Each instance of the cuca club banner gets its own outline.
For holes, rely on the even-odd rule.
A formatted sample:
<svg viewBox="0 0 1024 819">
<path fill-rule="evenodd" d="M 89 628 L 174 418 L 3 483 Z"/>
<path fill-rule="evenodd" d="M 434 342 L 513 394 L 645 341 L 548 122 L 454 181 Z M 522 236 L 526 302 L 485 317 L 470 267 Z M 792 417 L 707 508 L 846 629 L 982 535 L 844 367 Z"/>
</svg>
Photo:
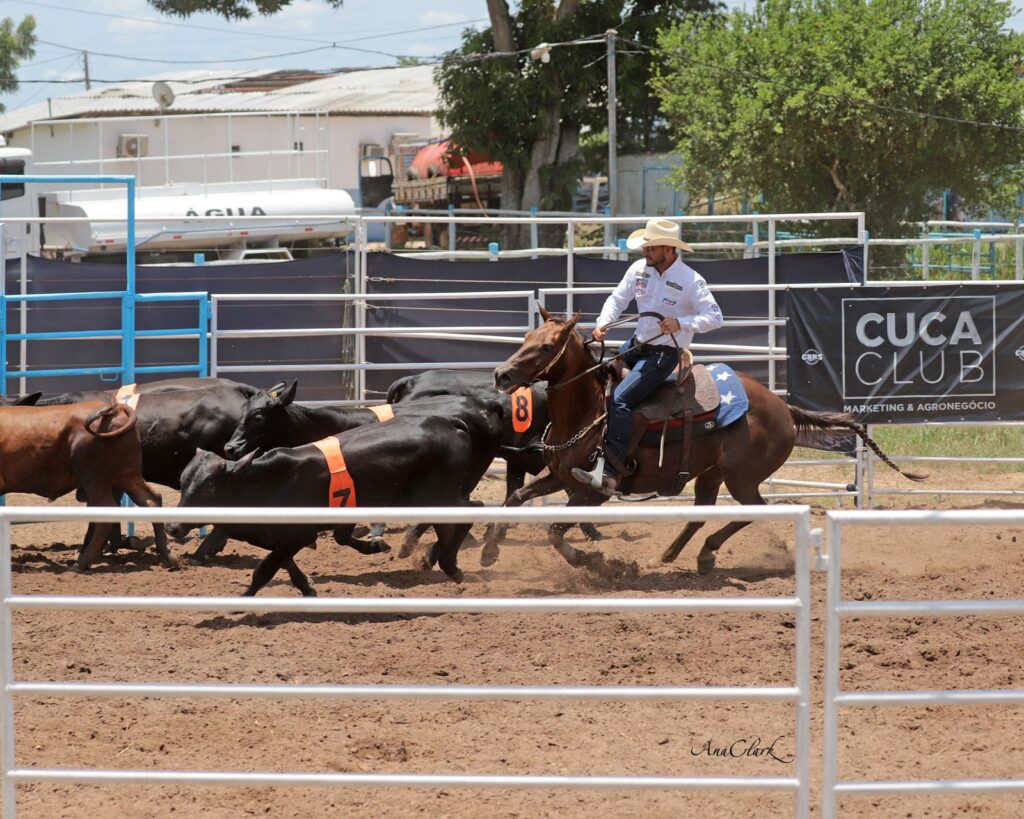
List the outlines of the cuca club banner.
<svg viewBox="0 0 1024 819">
<path fill-rule="evenodd" d="M 790 403 L 811 410 L 848 412 L 864 423 L 907 423 L 925 421 L 987 421 L 1024 419 L 1024 284 L 985 286 L 967 284 L 932 287 L 866 287 L 789 291 L 787 383 Z"/>
</svg>

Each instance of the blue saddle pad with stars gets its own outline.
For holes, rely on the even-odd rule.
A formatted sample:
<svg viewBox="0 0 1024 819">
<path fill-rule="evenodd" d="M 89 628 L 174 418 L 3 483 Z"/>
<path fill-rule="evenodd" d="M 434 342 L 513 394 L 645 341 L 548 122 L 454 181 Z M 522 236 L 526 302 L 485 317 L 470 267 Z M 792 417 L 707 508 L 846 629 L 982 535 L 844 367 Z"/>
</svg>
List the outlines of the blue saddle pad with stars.
<svg viewBox="0 0 1024 819">
<path fill-rule="evenodd" d="M 706 366 L 707 371 L 711 373 L 720 396 L 720 402 L 715 420 L 715 428 L 723 428 L 740 419 L 747 411 L 749 407 L 749 401 L 741 380 L 729 365 L 722 363 L 715 363 Z"/>
</svg>

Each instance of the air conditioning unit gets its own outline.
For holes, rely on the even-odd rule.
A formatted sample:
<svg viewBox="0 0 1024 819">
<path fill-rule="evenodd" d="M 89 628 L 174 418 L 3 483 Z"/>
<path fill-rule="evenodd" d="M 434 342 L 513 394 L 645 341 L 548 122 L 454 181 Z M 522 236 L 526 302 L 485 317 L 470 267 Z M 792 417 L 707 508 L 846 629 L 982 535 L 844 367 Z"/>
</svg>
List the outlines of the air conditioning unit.
<svg viewBox="0 0 1024 819">
<path fill-rule="evenodd" d="M 134 158 L 143 157 L 148 155 L 148 135 L 138 134 L 121 134 L 118 139 L 116 155 L 119 158 Z"/>
</svg>

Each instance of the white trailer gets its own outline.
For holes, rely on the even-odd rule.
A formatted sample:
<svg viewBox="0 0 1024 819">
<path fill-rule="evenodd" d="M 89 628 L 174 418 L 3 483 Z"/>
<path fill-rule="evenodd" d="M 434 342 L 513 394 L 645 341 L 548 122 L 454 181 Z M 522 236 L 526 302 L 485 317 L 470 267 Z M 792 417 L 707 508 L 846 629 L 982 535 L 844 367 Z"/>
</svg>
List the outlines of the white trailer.
<svg viewBox="0 0 1024 819">
<path fill-rule="evenodd" d="M 207 184 L 190 183 L 136 188 L 136 250 L 151 260 L 174 261 L 189 260 L 196 251 L 202 251 L 213 260 L 238 260 L 266 255 L 268 250 L 277 250 L 273 258 L 291 258 L 290 249 L 330 246 L 351 236 L 356 206 L 350 194 L 343 190 L 324 188 L 314 178 L 265 181 L 242 181 Z M 0 192 L 0 222 L 5 223 L 5 258 L 19 257 L 26 253 L 54 258 L 83 259 L 114 256 L 127 252 L 127 199 L 123 186 L 99 189 L 72 188 L 52 191 L 51 186 L 7 183 Z M 3 146 L 0 150 L 0 173 L 22 175 L 33 174 L 32 152 L 28 149 Z M 24 222 L 25 218 L 39 218 L 45 221 Z"/>
</svg>

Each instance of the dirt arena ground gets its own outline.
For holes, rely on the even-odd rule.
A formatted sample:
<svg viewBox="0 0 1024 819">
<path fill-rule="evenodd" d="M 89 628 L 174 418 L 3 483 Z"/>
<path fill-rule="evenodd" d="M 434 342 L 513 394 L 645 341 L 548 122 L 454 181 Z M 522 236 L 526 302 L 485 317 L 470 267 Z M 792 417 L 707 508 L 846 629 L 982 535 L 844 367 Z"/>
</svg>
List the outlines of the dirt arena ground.
<svg viewBox="0 0 1024 819">
<path fill-rule="evenodd" d="M 22 697 L 16 703 L 18 766 L 197 770 L 681 775 L 686 776 L 793 775 L 792 706 L 754 703 L 574 703 L 240 700 L 185 698 L 108 699 Z M 793 619 L 776 615 L 505 615 L 351 616 L 29 612 L 14 615 L 15 672 L 19 680 L 309 683 L 789 685 L 793 674 Z M 792 528 L 756 523 L 727 543 L 711 576 L 695 575 L 696 548 L 688 547 L 675 567 L 646 569 L 678 528 L 637 524 L 603 526 L 604 541 L 589 545 L 576 530 L 569 537 L 576 545 L 643 566 L 639 573 L 606 579 L 566 566 L 537 527 L 515 526 L 496 566 L 481 570 L 478 549 L 465 547 L 460 558 L 468 578 L 461 589 L 392 555 L 365 557 L 327 541 L 297 557 L 321 596 L 792 595 Z M 592 817 L 782 816 L 791 813 L 792 797 L 784 793 L 708 791 L 661 792 L 512 790 L 30 785 L 18 789 L 19 817 L 415 817 Z M 858 709 L 841 711 L 840 778 L 1013 778 L 1024 768 L 1021 734 L 1024 706 Z M 1024 618 L 927 618 L 843 620 L 843 689 L 1024 687 Z M 958 527 L 919 530 L 858 528 L 844 538 L 844 593 L 860 599 L 1019 598 L 1024 587 L 1024 530 Z M 15 594 L 234 595 L 243 591 L 262 552 L 234 541 L 211 566 L 166 570 L 150 555 L 123 553 L 82 576 L 69 570 L 82 527 L 36 523 L 15 529 L 14 586 Z M 853 817 L 1019 817 L 1021 797 L 1014 794 L 845 798 L 839 815 Z M 814 593 L 812 804 L 817 802 L 821 770 L 824 575 L 813 575 Z M 1006 508 L 1018 505 L 1004 498 L 883 497 L 881 508 Z M 931 484 L 946 487 L 1020 487 L 1021 473 L 968 473 L 934 469 Z M 704 749 L 756 740 L 775 754 L 717 758 Z M 789 469 L 786 476 L 826 481 L 823 470 Z M 284 576 L 263 593 L 295 595 Z M 835 502 L 817 506 L 816 526 Z M 493 496 L 500 482 L 489 477 L 483 490 Z M 12 496 L 13 504 L 36 503 L 30 496 Z M 900 485 L 879 470 L 882 485 Z"/>
</svg>

